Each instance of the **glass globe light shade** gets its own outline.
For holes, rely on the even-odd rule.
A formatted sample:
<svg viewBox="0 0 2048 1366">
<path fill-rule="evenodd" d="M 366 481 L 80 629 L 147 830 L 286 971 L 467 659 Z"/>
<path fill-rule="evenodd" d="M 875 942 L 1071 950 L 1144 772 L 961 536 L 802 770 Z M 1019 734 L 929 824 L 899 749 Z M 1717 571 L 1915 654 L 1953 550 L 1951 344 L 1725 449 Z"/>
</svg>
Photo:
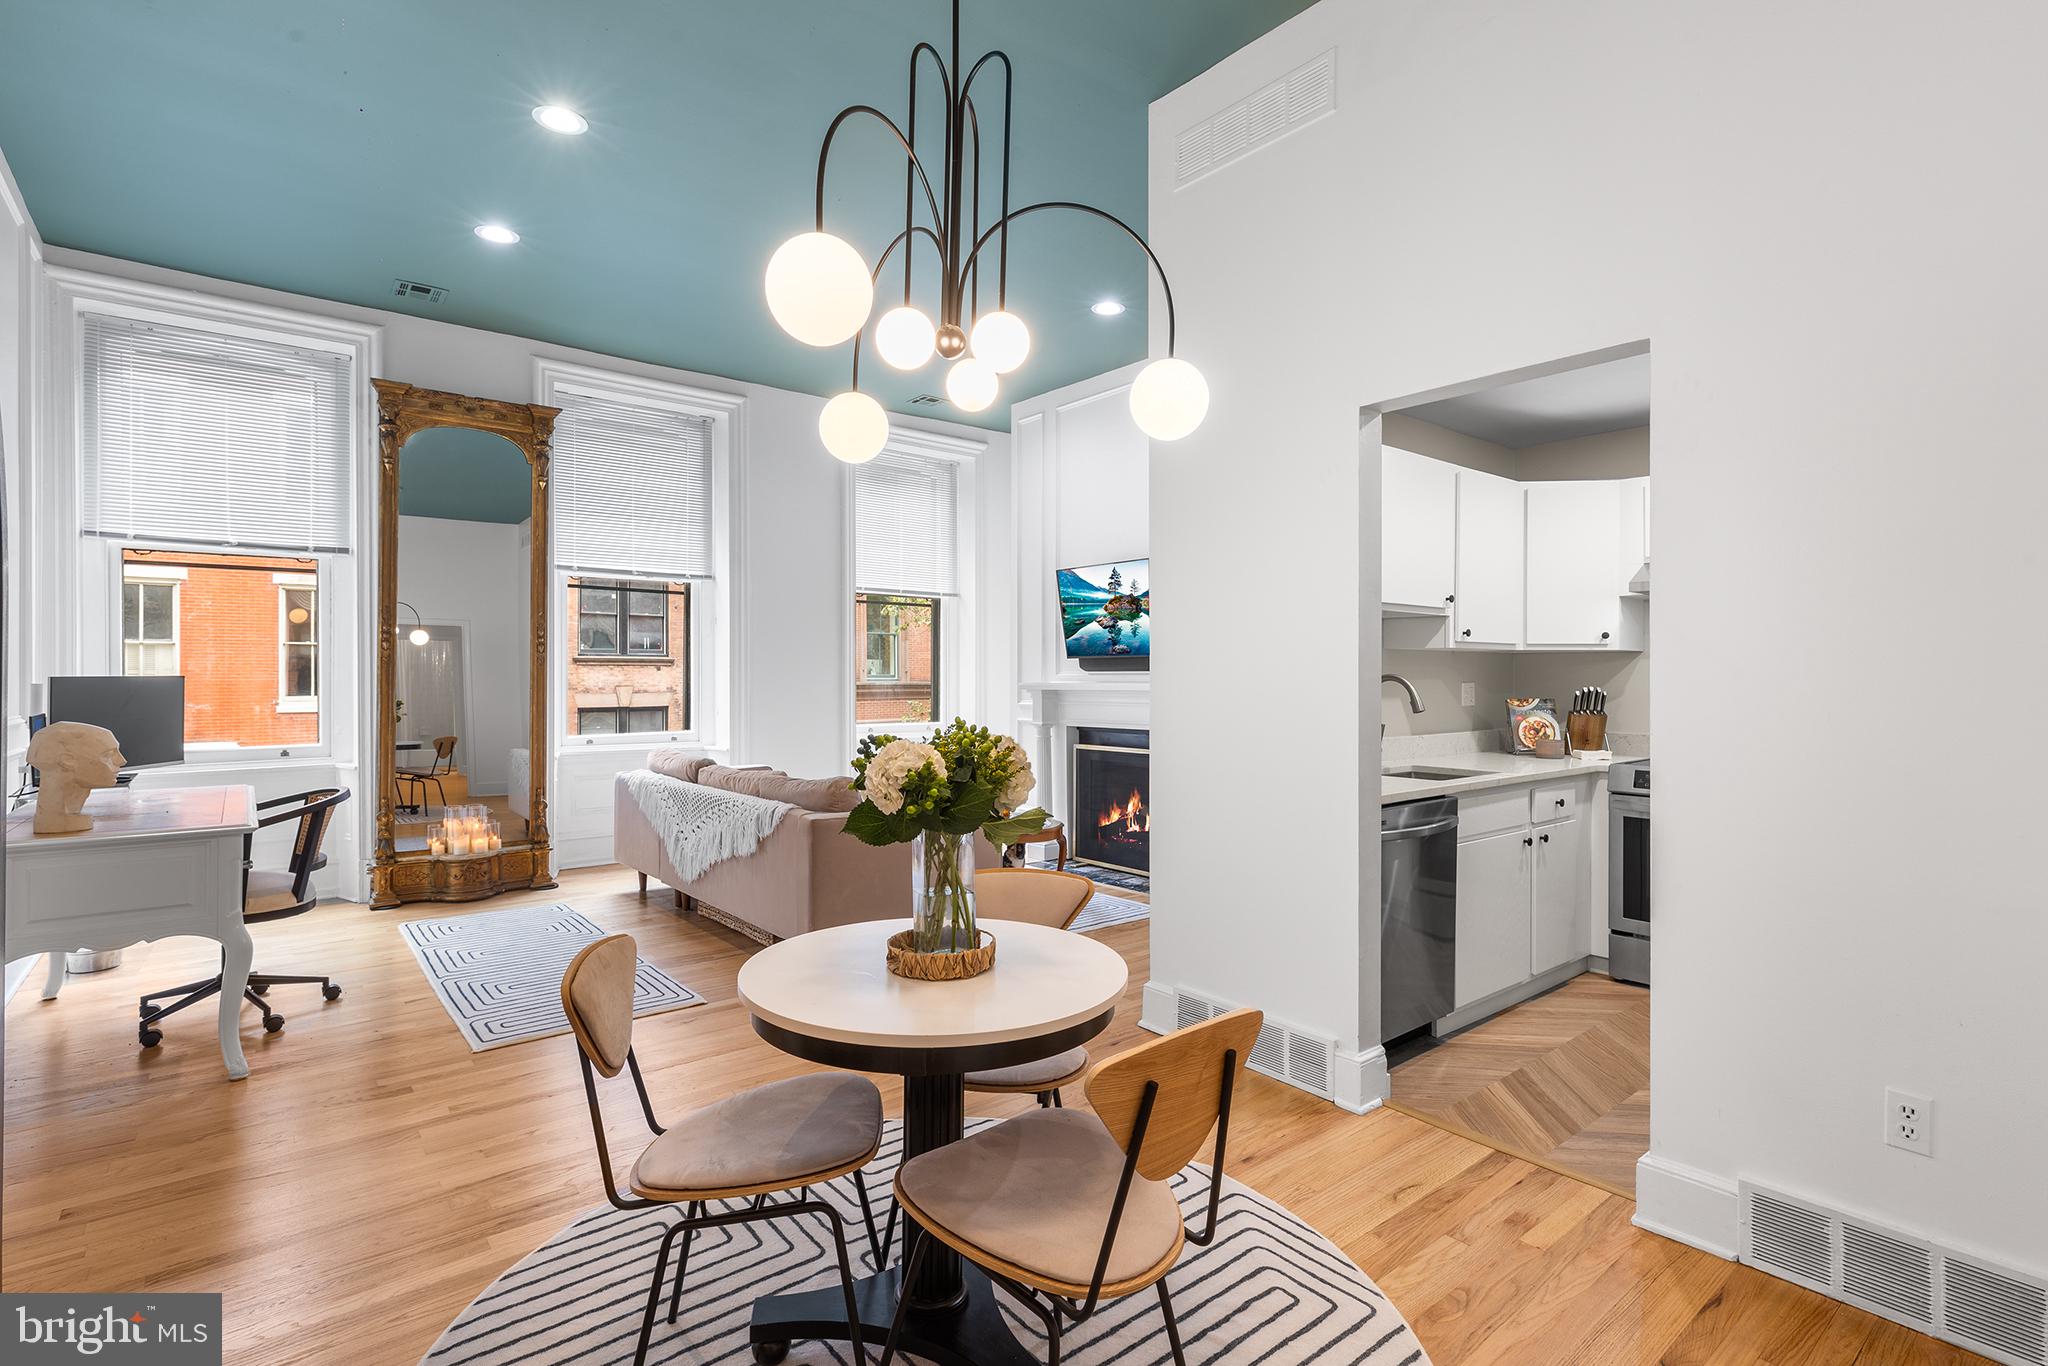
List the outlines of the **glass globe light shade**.
<svg viewBox="0 0 2048 1366">
<path fill-rule="evenodd" d="M 974 325 L 971 341 L 974 356 L 988 364 L 998 375 L 1011 373 L 1021 366 L 1029 355 L 1031 347 L 1031 334 L 1023 320 L 1013 313 L 999 310 L 982 316 Z"/>
<path fill-rule="evenodd" d="M 807 232 L 791 237 L 776 250 L 766 270 L 765 287 L 768 306 L 777 323 L 795 339 L 816 347 L 833 346 L 848 340 L 863 328 L 873 305 L 873 280 L 859 252 L 848 242 L 829 233 Z"/>
<path fill-rule="evenodd" d="M 416 646 L 423 646 L 430 642 L 431 636 L 429 632 L 422 627 L 415 627 L 408 634 L 409 641 Z"/>
<path fill-rule="evenodd" d="M 1173 357 L 1152 362 L 1139 373 L 1130 389 L 1129 404 L 1134 421 L 1149 438 L 1164 441 L 1179 440 L 1198 428 L 1206 415 L 1209 403 L 1208 387 L 1200 372 L 1191 363 Z"/>
<path fill-rule="evenodd" d="M 988 408 L 996 398 L 998 390 L 997 372 L 984 360 L 972 356 L 957 361 L 947 373 L 945 386 L 949 400 L 962 412 L 977 413 Z"/>
<path fill-rule="evenodd" d="M 885 362 L 898 370 L 911 371 L 922 367 L 933 355 L 936 341 L 936 330 L 932 321 L 918 309 L 906 305 L 890 309 L 877 322 L 875 334 L 876 351 Z"/>
<path fill-rule="evenodd" d="M 828 452 L 841 461 L 851 464 L 865 463 L 879 453 L 887 442 L 890 428 L 886 412 L 874 398 L 860 391 L 849 391 L 833 397 L 824 407 L 819 418 L 820 437 Z"/>
</svg>

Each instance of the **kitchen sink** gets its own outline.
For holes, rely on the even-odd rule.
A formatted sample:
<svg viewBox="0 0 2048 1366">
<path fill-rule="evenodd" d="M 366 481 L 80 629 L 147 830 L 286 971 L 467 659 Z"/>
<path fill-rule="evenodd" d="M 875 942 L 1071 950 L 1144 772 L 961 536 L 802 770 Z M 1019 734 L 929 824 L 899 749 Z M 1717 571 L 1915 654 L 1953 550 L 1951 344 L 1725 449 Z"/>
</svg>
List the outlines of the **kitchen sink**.
<svg viewBox="0 0 2048 1366">
<path fill-rule="evenodd" d="M 1383 777 L 1428 781 L 1452 781 L 1461 779 L 1492 776 L 1484 771 L 1418 766 L 1416 767 L 1386 768 L 1382 770 Z"/>
</svg>

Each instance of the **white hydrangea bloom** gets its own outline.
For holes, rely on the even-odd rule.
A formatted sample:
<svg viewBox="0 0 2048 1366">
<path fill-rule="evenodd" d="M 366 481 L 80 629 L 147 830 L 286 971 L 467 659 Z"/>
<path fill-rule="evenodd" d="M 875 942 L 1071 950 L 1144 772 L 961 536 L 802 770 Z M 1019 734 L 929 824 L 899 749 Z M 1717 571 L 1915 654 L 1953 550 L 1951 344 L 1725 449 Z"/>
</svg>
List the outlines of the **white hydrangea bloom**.
<svg viewBox="0 0 2048 1366">
<path fill-rule="evenodd" d="M 1006 758 L 1015 765 L 1015 770 L 997 798 L 999 808 L 1006 812 L 1013 811 L 1029 796 L 1035 785 L 1035 778 L 1028 754 L 1014 738 L 1004 737 L 996 747 L 997 754 Z"/>
<path fill-rule="evenodd" d="M 930 745 L 906 740 L 894 740 L 881 747 L 869 762 L 865 776 L 867 798 L 884 814 L 894 814 L 902 809 L 904 802 L 903 784 L 908 777 L 929 764 L 939 779 L 946 777 L 946 767 L 940 753 Z"/>
</svg>

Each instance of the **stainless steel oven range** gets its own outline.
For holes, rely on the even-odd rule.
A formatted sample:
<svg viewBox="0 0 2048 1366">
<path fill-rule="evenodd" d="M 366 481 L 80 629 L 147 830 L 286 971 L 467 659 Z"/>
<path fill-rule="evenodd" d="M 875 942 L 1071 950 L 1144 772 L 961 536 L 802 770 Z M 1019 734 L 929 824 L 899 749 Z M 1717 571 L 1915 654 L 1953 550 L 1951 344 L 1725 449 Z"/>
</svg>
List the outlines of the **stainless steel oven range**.
<svg viewBox="0 0 2048 1366">
<path fill-rule="evenodd" d="M 1615 979 L 1648 985 L 1650 981 L 1650 804 L 1651 786 L 1649 761 L 1615 763 L 1609 770 L 1610 811 L 1609 948 L 1610 973 Z"/>
</svg>

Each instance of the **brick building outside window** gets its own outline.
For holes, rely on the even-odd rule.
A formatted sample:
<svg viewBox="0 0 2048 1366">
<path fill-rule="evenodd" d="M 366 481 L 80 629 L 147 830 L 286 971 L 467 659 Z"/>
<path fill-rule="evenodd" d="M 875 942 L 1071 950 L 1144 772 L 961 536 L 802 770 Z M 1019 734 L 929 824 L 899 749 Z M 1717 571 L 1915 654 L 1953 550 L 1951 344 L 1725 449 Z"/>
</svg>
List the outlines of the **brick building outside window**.
<svg viewBox="0 0 2048 1366">
<path fill-rule="evenodd" d="M 683 731 L 690 727 L 689 583 L 579 578 L 569 580 L 567 596 L 567 735 L 595 735 Z"/>
</svg>

